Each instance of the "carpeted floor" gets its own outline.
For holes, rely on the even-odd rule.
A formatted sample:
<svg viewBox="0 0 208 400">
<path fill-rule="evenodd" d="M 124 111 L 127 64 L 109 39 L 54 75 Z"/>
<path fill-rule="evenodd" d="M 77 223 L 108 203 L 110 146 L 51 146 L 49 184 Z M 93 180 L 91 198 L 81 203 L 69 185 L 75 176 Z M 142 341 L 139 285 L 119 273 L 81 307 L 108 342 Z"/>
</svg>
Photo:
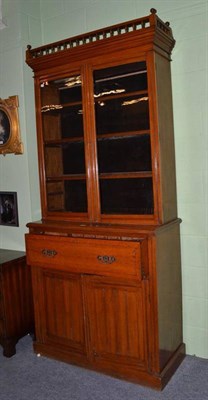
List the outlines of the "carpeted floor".
<svg viewBox="0 0 208 400">
<path fill-rule="evenodd" d="M 33 353 L 32 344 L 32 340 L 30 336 L 26 336 L 17 343 L 17 354 L 9 359 L 2 356 L 2 349 L 0 346 L 0 399 L 3 400 L 104 400 L 208 400 L 208 360 L 203 359 L 191 356 L 187 356 L 162 393 L 141 386 L 116 379 L 67 364 L 49 359 L 45 357 L 38 357 Z"/>
</svg>

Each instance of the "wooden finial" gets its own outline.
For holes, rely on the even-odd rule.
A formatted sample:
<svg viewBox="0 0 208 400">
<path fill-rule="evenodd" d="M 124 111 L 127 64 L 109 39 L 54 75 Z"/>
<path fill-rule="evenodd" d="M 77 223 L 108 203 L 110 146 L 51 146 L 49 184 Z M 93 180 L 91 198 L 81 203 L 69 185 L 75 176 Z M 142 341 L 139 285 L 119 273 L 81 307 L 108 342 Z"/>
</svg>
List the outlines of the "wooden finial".
<svg viewBox="0 0 208 400">
<path fill-rule="evenodd" d="M 170 26 L 170 22 L 166 21 L 168 22 L 165 22 L 165 25 L 169 27 Z"/>
<path fill-rule="evenodd" d="M 31 50 L 32 46 L 31 45 L 27 45 L 27 49 L 30 50 Z"/>
<path fill-rule="evenodd" d="M 156 14 L 157 12 L 158 11 L 154 8 L 151 8 L 150 10 L 151 14 Z"/>
</svg>

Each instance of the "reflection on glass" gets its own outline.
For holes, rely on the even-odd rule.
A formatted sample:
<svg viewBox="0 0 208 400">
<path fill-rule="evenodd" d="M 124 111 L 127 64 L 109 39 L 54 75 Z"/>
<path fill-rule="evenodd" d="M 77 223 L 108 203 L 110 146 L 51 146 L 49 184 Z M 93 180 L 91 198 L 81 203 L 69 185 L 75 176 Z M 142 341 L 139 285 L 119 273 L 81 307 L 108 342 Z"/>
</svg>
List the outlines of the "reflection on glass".
<svg viewBox="0 0 208 400">
<path fill-rule="evenodd" d="M 94 71 L 94 88 L 95 98 L 100 97 L 107 94 L 108 92 L 117 90 L 117 93 L 129 93 L 137 91 L 147 90 L 147 79 L 146 62 L 139 62 L 135 63 L 129 64 L 98 70 Z"/>
<path fill-rule="evenodd" d="M 134 131 L 145 130 L 149 129 L 149 114 L 148 99 L 143 100 L 143 96 L 137 96 L 134 96 L 122 98 L 118 98 L 102 101 L 103 103 L 97 102 L 95 106 L 96 119 L 97 135 L 103 134 L 107 134 L 121 132 L 129 132 Z M 122 104 L 127 101 L 132 103 L 126 105 Z"/>
<path fill-rule="evenodd" d="M 41 107 L 43 123 L 43 131 L 44 139 L 48 140 L 51 139 L 81 137 L 83 136 L 83 126 L 82 103 L 81 76 L 75 76 L 60 80 L 48 81 L 41 84 Z"/>
<path fill-rule="evenodd" d="M 145 130 L 149 129 L 149 109 L 147 89 L 147 77 L 146 64 L 143 62 L 139 62 L 130 64 L 114 67 L 104 69 L 94 72 L 94 88 L 95 108 L 97 135 L 140 130 Z"/>
</svg>

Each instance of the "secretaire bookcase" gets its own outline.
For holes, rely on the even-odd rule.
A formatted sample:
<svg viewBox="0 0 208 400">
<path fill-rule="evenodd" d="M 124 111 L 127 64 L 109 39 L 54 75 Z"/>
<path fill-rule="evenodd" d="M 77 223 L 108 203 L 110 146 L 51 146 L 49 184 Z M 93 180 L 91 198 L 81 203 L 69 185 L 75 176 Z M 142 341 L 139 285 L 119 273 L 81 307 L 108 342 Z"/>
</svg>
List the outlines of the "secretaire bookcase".
<svg viewBox="0 0 208 400">
<path fill-rule="evenodd" d="M 180 220 L 177 215 L 177 208 L 170 61 L 171 52 L 175 42 L 169 24 L 161 21 L 155 10 L 151 8 L 151 15 L 33 49 L 29 45 L 26 54 L 26 62 L 34 70 L 38 146 L 42 215 L 41 221 L 28 223 L 29 232 L 26 236 L 27 263 L 31 266 L 35 312 L 36 334 L 34 349 L 38 353 L 160 389 L 164 386 L 182 360 L 185 352 L 182 337 L 181 277 L 179 228 Z"/>
</svg>

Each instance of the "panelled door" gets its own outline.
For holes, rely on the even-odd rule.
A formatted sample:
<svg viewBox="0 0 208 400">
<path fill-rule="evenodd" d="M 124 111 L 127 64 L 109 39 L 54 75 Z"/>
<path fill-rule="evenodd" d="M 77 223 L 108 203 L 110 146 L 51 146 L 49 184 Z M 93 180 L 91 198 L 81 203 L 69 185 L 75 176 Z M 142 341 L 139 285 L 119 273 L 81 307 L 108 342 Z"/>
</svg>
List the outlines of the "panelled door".
<svg viewBox="0 0 208 400">
<path fill-rule="evenodd" d="M 132 281 L 122 281 L 118 279 L 114 280 L 110 278 L 94 276 L 86 276 L 83 278 L 84 284 L 85 303 L 87 318 L 92 362 L 99 368 L 99 365 L 112 368 L 125 370 L 127 366 L 138 368 L 145 368 L 147 361 L 147 350 L 146 315 L 142 283 L 136 283 Z"/>
<path fill-rule="evenodd" d="M 82 294 L 81 279 L 80 275 L 76 274 L 64 273 L 64 272 L 34 267 L 33 270 L 33 278 L 36 316 L 36 329 L 37 341 L 43 344 L 65 348 L 72 353 L 79 355 L 86 355 L 86 351 L 84 329 L 84 324 Z"/>
</svg>

